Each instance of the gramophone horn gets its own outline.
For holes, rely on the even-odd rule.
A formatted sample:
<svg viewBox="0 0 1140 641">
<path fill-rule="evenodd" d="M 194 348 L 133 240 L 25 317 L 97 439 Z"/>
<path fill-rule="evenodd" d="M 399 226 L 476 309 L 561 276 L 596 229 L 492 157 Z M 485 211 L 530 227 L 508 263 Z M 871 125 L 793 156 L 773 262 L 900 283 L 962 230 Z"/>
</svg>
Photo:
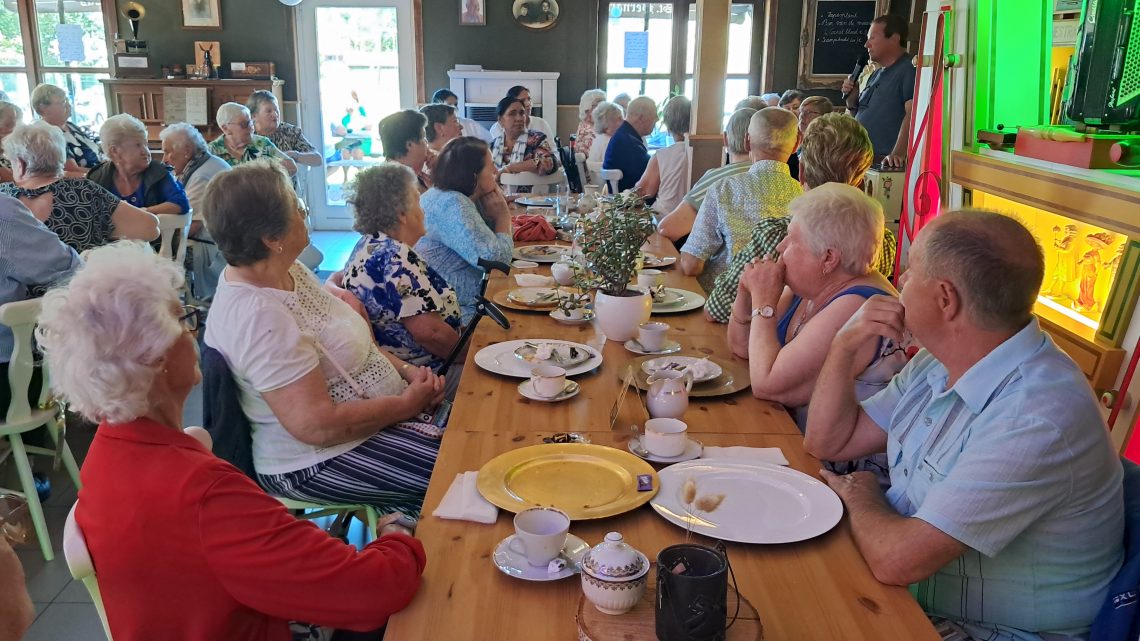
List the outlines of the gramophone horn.
<svg viewBox="0 0 1140 641">
<path fill-rule="evenodd" d="M 144 6 L 137 2 L 129 2 L 122 8 L 122 15 L 130 20 L 134 21 L 141 20 L 145 15 L 146 11 Z"/>
</svg>

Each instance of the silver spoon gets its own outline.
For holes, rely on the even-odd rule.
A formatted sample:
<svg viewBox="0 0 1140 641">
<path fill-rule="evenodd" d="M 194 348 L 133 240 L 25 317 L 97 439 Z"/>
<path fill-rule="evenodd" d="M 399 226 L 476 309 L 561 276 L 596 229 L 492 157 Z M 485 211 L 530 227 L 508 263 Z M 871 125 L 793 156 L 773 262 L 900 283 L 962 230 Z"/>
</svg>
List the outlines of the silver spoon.
<svg viewBox="0 0 1140 641">
<path fill-rule="evenodd" d="M 650 454 L 648 450 L 642 445 L 640 432 L 635 424 L 631 424 L 630 429 L 632 436 L 630 442 L 630 447 L 636 455 L 642 458 L 648 458 Z"/>
</svg>

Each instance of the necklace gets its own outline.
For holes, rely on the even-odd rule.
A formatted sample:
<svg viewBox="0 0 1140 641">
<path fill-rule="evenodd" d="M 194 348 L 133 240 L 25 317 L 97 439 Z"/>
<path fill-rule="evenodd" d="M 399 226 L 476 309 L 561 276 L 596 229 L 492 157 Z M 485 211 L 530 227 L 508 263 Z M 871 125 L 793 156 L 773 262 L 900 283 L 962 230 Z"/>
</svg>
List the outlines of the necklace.
<svg viewBox="0 0 1140 641">
<path fill-rule="evenodd" d="M 813 316 L 814 308 L 814 299 L 808 299 L 804 312 L 797 323 L 794 327 L 792 333 L 793 340 L 798 334 L 803 325 Z M 845 286 L 858 278 L 859 277 L 853 277 L 842 282 L 836 289 L 836 291 L 841 291 Z M 825 300 L 831 300 L 830 298 Z"/>
</svg>

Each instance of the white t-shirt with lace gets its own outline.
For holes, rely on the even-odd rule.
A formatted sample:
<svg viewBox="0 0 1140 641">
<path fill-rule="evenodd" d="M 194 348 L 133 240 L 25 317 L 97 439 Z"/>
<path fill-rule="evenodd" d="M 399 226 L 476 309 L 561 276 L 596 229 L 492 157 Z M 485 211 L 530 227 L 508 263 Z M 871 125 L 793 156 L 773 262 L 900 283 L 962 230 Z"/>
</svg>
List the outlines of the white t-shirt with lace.
<svg viewBox="0 0 1140 641">
<path fill-rule="evenodd" d="M 261 394 L 292 384 L 319 366 L 334 402 L 339 403 L 360 398 L 329 358 L 333 358 L 357 382 L 369 398 L 400 395 L 407 385 L 389 361 L 377 348 L 369 324 L 348 305 L 325 291 L 311 272 L 298 262 L 289 270 L 295 284 L 293 292 L 260 287 L 227 279 L 228 268 L 222 273 L 211 309 L 204 341 L 223 355 L 240 389 L 242 407 L 251 424 L 253 463 L 259 474 L 282 474 L 308 468 L 352 449 L 367 439 L 358 439 L 331 446 L 317 447 L 300 442 L 286 431 Z"/>
</svg>

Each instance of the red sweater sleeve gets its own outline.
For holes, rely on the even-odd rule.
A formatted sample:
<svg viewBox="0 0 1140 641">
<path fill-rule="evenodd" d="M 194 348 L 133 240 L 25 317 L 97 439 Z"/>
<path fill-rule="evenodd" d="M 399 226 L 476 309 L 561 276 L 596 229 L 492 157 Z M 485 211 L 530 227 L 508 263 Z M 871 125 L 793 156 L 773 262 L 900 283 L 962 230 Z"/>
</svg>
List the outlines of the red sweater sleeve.
<svg viewBox="0 0 1140 641">
<path fill-rule="evenodd" d="M 426 559 L 422 544 L 414 538 L 398 534 L 386 535 L 360 551 L 334 538 L 311 523 L 296 519 L 279 503 L 235 470 L 225 472 L 207 488 L 200 505 L 199 518 L 202 551 L 211 569 L 235 600 L 258 612 L 284 619 L 354 630 L 371 630 L 384 626 L 389 616 L 407 605 L 418 590 Z"/>
</svg>

